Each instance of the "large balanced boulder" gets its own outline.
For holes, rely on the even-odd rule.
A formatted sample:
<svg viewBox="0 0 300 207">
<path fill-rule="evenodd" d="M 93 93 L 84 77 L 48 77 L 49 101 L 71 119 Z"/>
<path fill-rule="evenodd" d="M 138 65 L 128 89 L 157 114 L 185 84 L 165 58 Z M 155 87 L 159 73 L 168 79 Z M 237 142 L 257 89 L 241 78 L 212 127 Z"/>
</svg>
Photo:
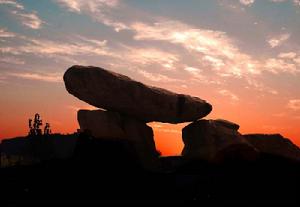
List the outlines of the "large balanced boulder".
<svg viewBox="0 0 300 207">
<path fill-rule="evenodd" d="M 67 91 L 78 98 L 94 106 L 111 111 L 119 112 L 119 113 L 130 116 L 142 121 L 147 122 L 157 121 L 160 122 L 177 123 L 193 121 L 203 117 L 210 113 L 212 109 L 211 105 L 205 101 L 197 97 L 193 97 L 188 95 L 174 93 L 164 89 L 148 86 L 129 78 L 129 77 L 97 67 L 89 66 L 73 66 L 64 73 L 64 80 Z"/>
<path fill-rule="evenodd" d="M 213 162 L 218 161 L 230 160 L 234 159 L 251 160 L 256 159 L 258 153 L 256 149 L 250 144 L 247 141 L 237 130 L 240 127 L 236 124 L 225 120 L 218 119 L 220 120 L 199 120 L 192 123 L 183 128 L 182 133 L 183 141 L 185 145 L 182 154 L 184 157 L 192 159 L 200 159 Z"/>
<path fill-rule="evenodd" d="M 156 150 L 155 143 L 153 137 L 153 133 L 152 128 L 148 126 L 144 123 L 132 118 L 120 115 L 120 113 L 101 110 L 78 110 L 78 120 L 80 127 L 80 131 L 89 133 L 92 136 L 99 139 L 116 140 L 128 140 L 132 145 L 137 155 L 141 165 L 147 169 L 153 170 L 158 169 L 159 165 L 158 154 Z"/>
<path fill-rule="evenodd" d="M 288 139 L 279 134 L 247 134 L 243 136 L 247 139 L 247 141 L 250 143 L 261 152 L 264 153 L 283 157 L 291 159 L 300 161 L 300 148 L 294 144 Z"/>
</svg>

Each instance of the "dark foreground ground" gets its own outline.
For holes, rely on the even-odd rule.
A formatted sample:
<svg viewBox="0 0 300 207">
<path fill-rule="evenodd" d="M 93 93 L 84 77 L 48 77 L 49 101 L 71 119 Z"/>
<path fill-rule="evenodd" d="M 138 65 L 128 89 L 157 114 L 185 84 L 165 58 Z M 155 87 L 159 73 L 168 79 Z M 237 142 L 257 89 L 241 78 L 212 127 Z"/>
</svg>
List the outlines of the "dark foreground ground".
<svg viewBox="0 0 300 207">
<path fill-rule="evenodd" d="M 61 204 L 83 205 L 94 204 L 101 206 L 105 204 L 116 205 L 156 205 L 209 206 L 240 205 L 245 204 L 253 206 L 258 205 L 300 205 L 300 164 L 279 157 L 264 155 L 254 162 L 246 162 L 234 159 L 221 164 L 213 164 L 198 160 L 188 161 L 180 157 L 161 157 L 163 170 L 156 172 L 143 171 L 136 162 L 134 154 L 128 153 L 124 148 L 124 144 L 109 142 L 102 142 L 91 140 L 82 143 L 77 146 L 74 157 L 64 160 L 52 160 L 31 166 L 7 168 L 1 169 L 1 206 L 8 206 L 28 204 L 40 206 L 46 204 L 50 205 Z"/>
</svg>

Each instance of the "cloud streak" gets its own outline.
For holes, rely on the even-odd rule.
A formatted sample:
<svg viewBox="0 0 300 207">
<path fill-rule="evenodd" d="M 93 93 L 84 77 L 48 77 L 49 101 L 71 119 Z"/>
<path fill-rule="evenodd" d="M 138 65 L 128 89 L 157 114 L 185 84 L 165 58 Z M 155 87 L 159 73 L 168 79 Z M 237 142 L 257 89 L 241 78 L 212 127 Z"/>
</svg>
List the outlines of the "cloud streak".
<svg viewBox="0 0 300 207">
<path fill-rule="evenodd" d="M 8 63 L 9 64 L 24 65 L 25 63 L 25 61 L 20 59 L 13 56 L 2 56 L 4 57 L 0 57 L 0 62 Z"/>
<path fill-rule="evenodd" d="M 145 65 L 154 64 L 152 63 L 158 64 L 164 68 L 168 70 L 173 70 L 175 69 L 175 65 L 179 60 L 179 59 L 178 55 L 158 49 L 152 48 L 138 48 L 124 46 L 123 50 L 125 54 L 123 55 L 128 57 L 126 59 L 130 61 L 131 62 L 136 63 L 141 65 Z"/>
<path fill-rule="evenodd" d="M 277 3 L 288 2 L 288 1 L 293 2 L 294 5 L 296 6 L 300 6 L 300 1 L 298 0 L 269 0 L 269 1 Z"/>
<path fill-rule="evenodd" d="M 170 78 L 167 76 L 160 74 L 154 74 L 144 70 L 137 70 L 138 73 L 147 79 L 153 82 L 162 82 L 164 83 L 177 82 L 177 83 L 181 81 L 181 80 Z"/>
<path fill-rule="evenodd" d="M 300 99 L 291 99 L 293 100 L 289 100 L 287 106 L 289 108 L 295 111 L 299 111 L 300 109 Z"/>
<path fill-rule="evenodd" d="M 59 83 L 63 81 L 62 78 L 62 74 L 56 74 L 47 73 L 43 74 L 35 73 L 31 73 L 27 72 L 29 73 L 8 73 L 7 75 L 23 79 L 33 80 L 40 81 L 48 82 Z"/>
<path fill-rule="evenodd" d="M 32 29 L 39 29 L 41 28 L 44 21 L 41 20 L 37 14 L 37 12 L 36 11 L 30 12 L 26 11 L 25 7 L 20 3 L 15 1 L 9 0 L 0 0 L 0 5 L 7 5 L 11 7 L 12 7 L 11 14 L 15 15 L 21 22 L 23 25 Z"/>
<path fill-rule="evenodd" d="M 235 102 L 240 100 L 238 96 L 230 91 L 225 89 L 221 89 L 223 90 L 220 90 L 217 92 L 223 96 L 228 97 L 233 101 L 235 101 Z"/>
<path fill-rule="evenodd" d="M 266 70 L 275 74 L 284 73 L 286 73 L 295 74 L 300 72 L 299 67 L 293 62 L 288 61 L 287 59 L 270 58 L 266 60 L 265 66 L 264 66 Z"/>
<path fill-rule="evenodd" d="M 37 56 L 56 57 L 59 55 L 63 55 L 62 57 L 70 56 L 83 55 L 88 55 L 86 56 L 95 55 L 104 55 L 113 56 L 113 54 L 109 52 L 108 48 L 106 46 L 107 41 L 105 40 L 102 41 L 90 39 L 88 41 L 80 37 L 74 37 L 71 43 L 65 42 L 59 42 L 43 39 L 23 38 L 23 44 L 17 46 L 11 47 L 13 46 L 0 47 L 0 52 L 7 54 L 19 55 L 24 54 L 33 54 Z"/>
<path fill-rule="evenodd" d="M 13 33 L 8 31 L 4 28 L 0 28 L 0 38 L 11 38 L 17 36 Z"/>
<path fill-rule="evenodd" d="M 24 10 L 25 9 L 23 5 L 15 1 L 11 0 L 0 0 L 0 4 L 5 5 L 11 6 L 12 7 L 16 9 Z"/>
<path fill-rule="evenodd" d="M 60 5 L 65 7 L 69 10 L 73 12 L 77 12 L 80 13 L 84 11 L 84 10 L 95 11 L 95 12 L 100 10 L 104 8 L 105 7 L 115 7 L 118 5 L 119 1 L 117 0 L 92 0 L 88 1 L 82 0 L 56 0 Z"/>
<path fill-rule="evenodd" d="M 165 41 L 176 45 L 180 45 L 191 53 L 195 54 L 199 59 L 199 64 L 209 66 L 212 70 L 216 71 L 219 76 L 232 76 L 239 77 L 245 74 L 259 74 L 258 63 L 248 55 L 240 51 L 232 39 L 228 37 L 226 33 L 218 31 L 195 28 L 177 21 L 165 21 L 155 23 L 152 25 L 141 23 L 135 23 L 130 27 L 136 32 L 134 39 L 141 41 L 142 40 L 157 41 Z"/>
<path fill-rule="evenodd" d="M 42 25 L 44 22 L 39 18 L 35 12 L 31 13 L 25 13 L 22 11 L 15 10 L 11 13 L 16 15 L 18 19 L 20 19 L 23 25 L 32 29 L 40 29 Z"/>
<path fill-rule="evenodd" d="M 280 46 L 286 41 L 290 38 L 290 34 L 286 33 L 287 34 L 282 34 L 278 36 L 274 37 L 271 38 L 267 40 L 267 41 L 271 48 L 274 48 Z"/>
<path fill-rule="evenodd" d="M 240 0 L 240 3 L 244 5 L 248 6 L 252 5 L 255 1 L 256 0 Z"/>
<path fill-rule="evenodd" d="M 113 27 L 118 33 L 121 30 L 128 29 L 127 25 L 120 21 L 116 21 L 115 19 L 110 17 L 114 14 L 111 10 L 117 10 L 119 5 L 119 1 L 117 0 L 88 0 L 90 1 L 82 0 L 56 0 L 56 1 L 61 7 L 66 8 L 67 8 L 68 11 L 73 12 L 80 14 L 85 14 L 89 16 L 93 19 L 107 26 Z"/>
</svg>

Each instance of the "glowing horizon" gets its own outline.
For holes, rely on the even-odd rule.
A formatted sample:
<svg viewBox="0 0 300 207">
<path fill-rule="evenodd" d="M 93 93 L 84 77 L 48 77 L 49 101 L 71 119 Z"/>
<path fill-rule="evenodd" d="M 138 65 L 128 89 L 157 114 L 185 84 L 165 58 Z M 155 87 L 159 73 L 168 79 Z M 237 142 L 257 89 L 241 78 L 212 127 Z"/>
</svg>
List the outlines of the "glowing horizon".
<svg viewBox="0 0 300 207">
<path fill-rule="evenodd" d="M 177 0 L 156 1 L 100 0 L 85 1 L 81 0 L 24 1 L 0 0 L 0 111 L 0 139 L 27 135 L 28 118 L 32 118 L 36 112 L 40 113 L 44 122 L 50 122 L 53 132 L 66 133 L 73 133 L 79 128 L 76 115 L 78 109 L 90 109 L 94 108 L 72 96 L 65 89 L 62 77 L 65 70 L 75 64 L 97 66 L 123 74 L 143 83 L 198 97 L 207 101 L 213 105 L 213 111 L 205 118 L 210 119 L 223 118 L 239 124 L 241 133 L 280 133 L 300 146 L 300 38 L 300 3 L 296 0 L 268 0 L 264 1 L 226 0 L 183 1 Z M 149 123 L 154 131 L 157 148 L 164 154 L 179 154 L 183 146 L 181 138 L 181 130 L 187 123 L 176 125 L 157 123 Z"/>
</svg>

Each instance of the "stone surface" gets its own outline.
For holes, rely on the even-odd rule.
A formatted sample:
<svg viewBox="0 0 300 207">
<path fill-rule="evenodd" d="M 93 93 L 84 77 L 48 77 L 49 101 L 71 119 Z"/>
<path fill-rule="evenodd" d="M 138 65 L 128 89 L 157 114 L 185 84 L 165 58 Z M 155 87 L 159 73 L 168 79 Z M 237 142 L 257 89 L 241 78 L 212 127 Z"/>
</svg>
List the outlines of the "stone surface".
<svg viewBox="0 0 300 207">
<path fill-rule="evenodd" d="M 284 157 L 291 159 L 300 161 L 300 148 L 294 144 L 288 139 L 279 134 L 248 134 L 243 136 L 248 140 L 249 144 L 250 143 L 261 152 Z"/>
<path fill-rule="evenodd" d="M 120 115 L 120 113 L 101 110 L 78 110 L 78 121 L 80 126 L 80 130 L 90 133 L 93 137 L 103 139 L 124 139 L 130 141 L 134 147 L 143 167 L 150 169 L 156 169 L 159 167 L 159 163 L 158 156 L 155 145 L 152 128 L 146 125 L 146 124 L 135 119 Z"/>
<path fill-rule="evenodd" d="M 182 154 L 184 157 L 194 159 L 201 159 L 209 161 L 220 161 L 228 159 L 233 159 L 252 160 L 256 158 L 258 154 L 257 150 L 250 144 L 247 141 L 235 128 L 237 128 L 237 125 L 231 122 L 222 120 L 199 120 L 184 127 L 182 131 L 183 141 L 185 145 Z"/>
<path fill-rule="evenodd" d="M 212 106 L 208 103 L 200 98 L 182 94 L 178 94 L 159 88 L 148 86 L 133 80 L 126 76 L 109 71 L 101 68 L 90 66 L 73 66 L 64 73 L 64 80 L 67 91 L 78 98 L 94 106 L 111 111 L 119 112 L 124 115 L 127 115 L 146 122 L 159 121 L 157 122 L 177 123 L 194 121 L 205 116 L 211 112 Z"/>
<path fill-rule="evenodd" d="M 237 124 L 227 120 L 221 119 L 217 119 L 213 121 L 224 126 L 225 127 L 235 130 L 238 130 L 240 126 Z"/>
</svg>

